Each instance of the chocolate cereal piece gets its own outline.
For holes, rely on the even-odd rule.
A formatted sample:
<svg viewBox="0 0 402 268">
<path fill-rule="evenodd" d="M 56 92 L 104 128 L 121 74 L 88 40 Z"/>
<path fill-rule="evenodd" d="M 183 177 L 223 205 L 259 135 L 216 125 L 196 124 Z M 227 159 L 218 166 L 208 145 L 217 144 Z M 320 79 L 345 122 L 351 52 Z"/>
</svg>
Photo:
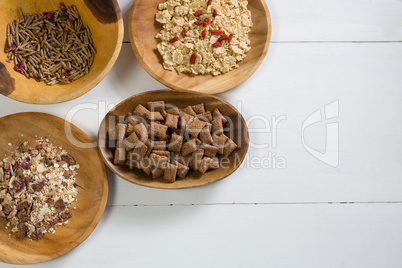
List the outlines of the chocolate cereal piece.
<svg viewBox="0 0 402 268">
<path fill-rule="evenodd" d="M 182 112 L 186 113 L 190 115 L 195 116 L 197 115 L 195 111 L 193 110 L 192 106 L 188 105 L 190 106 L 185 107 L 187 108 L 182 109 Z"/>
<path fill-rule="evenodd" d="M 172 134 L 168 148 L 168 150 L 178 153 L 180 154 L 184 139 L 183 136 L 181 136 L 175 133 L 172 133 Z"/>
<path fill-rule="evenodd" d="M 138 142 L 135 147 L 135 148 L 130 151 L 129 152 L 127 155 L 127 159 L 132 161 L 133 160 L 138 161 L 145 157 L 145 156 L 147 152 L 148 148 L 143 142 L 139 141 Z"/>
<path fill-rule="evenodd" d="M 178 168 L 177 166 L 169 163 L 167 163 L 165 168 L 163 178 L 168 181 L 172 183 L 176 180 L 176 176 Z"/>
<path fill-rule="evenodd" d="M 191 155 L 186 155 L 184 156 L 180 154 L 176 154 L 174 157 L 174 161 L 176 161 L 188 167 L 190 165 Z"/>
<path fill-rule="evenodd" d="M 126 150 L 124 148 L 118 147 L 115 149 L 114 158 L 114 164 L 117 165 L 124 165 L 126 161 Z"/>
<path fill-rule="evenodd" d="M 171 154 L 169 151 L 163 150 L 153 150 L 152 153 L 157 155 L 160 156 L 167 157 L 168 160 L 170 160 Z"/>
<path fill-rule="evenodd" d="M 223 154 L 223 150 L 226 142 L 228 139 L 229 138 L 225 135 L 214 135 L 213 138 L 213 145 L 218 148 L 218 152 L 219 154 Z"/>
<path fill-rule="evenodd" d="M 156 179 L 162 176 L 163 176 L 164 172 L 164 170 L 160 168 L 156 168 L 152 170 L 152 179 Z"/>
<path fill-rule="evenodd" d="M 153 141 L 153 149 L 155 150 L 159 150 L 166 151 L 167 149 L 167 142 L 165 141 Z"/>
<path fill-rule="evenodd" d="M 210 111 L 207 111 L 201 114 L 197 115 L 197 119 L 198 118 L 203 121 L 207 122 L 211 122 L 213 120 L 212 115 Z"/>
<path fill-rule="evenodd" d="M 195 170 L 198 170 L 199 166 L 204 154 L 204 150 L 200 148 L 197 149 L 197 150 L 192 153 L 190 161 L 190 167 Z"/>
<path fill-rule="evenodd" d="M 184 129 L 188 128 L 187 127 L 195 117 L 187 113 L 182 113 L 181 118 L 180 116 L 181 123 L 181 127 Z"/>
<path fill-rule="evenodd" d="M 196 141 L 193 139 L 184 143 L 181 150 L 181 154 L 184 156 L 193 153 L 197 148 Z"/>
<path fill-rule="evenodd" d="M 125 136 L 127 126 L 126 124 L 118 123 L 116 126 L 116 137 L 117 141 L 123 141 L 123 140 Z"/>
<path fill-rule="evenodd" d="M 209 144 L 211 144 L 213 141 L 210 131 L 210 128 L 207 126 L 206 126 L 200 131 L 199 136 L 199 137 L 202 143 Z"/>
<path fill-rule="evenodd" d="M 146 140 L 145 144 L 147 147 L 148 148 L 146 153 L 145 156 L 146 157 L 148 157 L 151 153 L 153 149 L 153 146 L 154 142 L 153 142 L 149 139 L 147 140 Z"/>
<path fill-rule="evenodd" d="M 229 140 L 225 143 L 223 151 L 223 157 L 228 157 L 237 147 L 237 145 L 233 140 L 229 139 L 227 139 Z"/>
<path fill-rule="evenodd" d="M 204 149 L 204 155 L 212 158 L 215 157 L 218 152 L 219 149 L 216 147 L 208 144 L 204 144 L 200 147 L 203 149 Z"/>
<path fill-rule="evenodd" d="M 164 118 L 160 112 L 150 112 L 147 118 L 148 119 L 152 121 L 163 121 L 164 119 Z"/>
<path fill-rule="evenodd" d="M 155 122 L 151 122 L 150 127 L 151 137 L 157 137 L 161 140 L 165 140 L 167 137 L 167 133 L 168 127 L 164 125 Z"/>
<path fill-rule="evenodd" d="M 148 175 L 150 175 L 152 171 L 153 167 L 152 162 L 150 158 L 143 158 L 142 160 L 141 158 L 139 165 L 140 169 L 141 169 Z"/>
<path fill-rule="evenodd" d="M 205 173 L 210 167 L 212 160 L 212 159 L 208 157 L 204 157 L 201 161 L 197 162 L 199 163 L 198 165 L 198 169 L 196 169 L 202 173 Z"/>
<path fill-rule="evenodd" d="M 199 114 L 203 114 L 205 111 L 205 107 L 204 103 L 200 103 L 202 104 L 199 104 L 191 106 L 193 111 L 198 115 Z"/>
<path fill-rule="evenodd" d="M 168 114 L 179 115 L 180 115 L 180 112 L 178 108 L 176 107 L 169 107 L 171 108 L 167 108 L 166 111 Z"/>
<path fill-rule="evenodd" d="M 165 101 L 155 101 L 151 102 L 147 102 L 147 106 L 150 111 L 153 112 L 160 112 L 163 116 L 166 113 L 165 108 Z"/>
<path fill-rule="evenodd" d="M 177 167 L 177 176 L 180 178 L 185 178 L 187 175 L 190 169 L 189 167 L 177 161 L 174 161 L 174 163 Z"/>
<path fill-rule="evenodd" d="M 217 108 L 212 112 L 213 118 L 214 119 L 221 119 L 223 124 L 226 124 L 227 123 L 227 119 L 223 116 L 218 108 Z"/>
<path fill-rule="evenodd" d="M 123 143 L 125 147 L 126 151 L 128 151 L 135 147 L 140 140 L 135 132 L 133 132 L 125 139 Z"/>
<path fill-rule="evenodd" d="M 223 134 L 223 127 L 222 120 L 220 119 L 215 119 L 211 122 L 212 124 L 212 133 L 218 135 Z"/>
<path fill-rule="evenodd" d="M 198 137 L 198 136 L 202 129 L 206 126 L 206 122 L 200 120 L 196 118 L 195 119 L 191 121 L 186 130 L 191 136 L 195 138 Z"/>
<path fill-rule="evenodd" d="M 180 117 L 179 115 L 175 115 L 173 114 L 167 113 L 165 123 L 165 125 L 171 128 L 172 128 L 176 129 L 178 126 L 178 122 Z"/>
<path fill-rule="evenodd" d="M 146 126 L 142 123 L 141 123 L 134 126 L 134 131 L 137 135 L 138 138 L 142 141 L 146 141 L 148 137 L 148 131 Z"/>
<path fill-rule="evenodd" d="M 208 168 L 213 169 L 218 169 L 220 167 L 219 160 L 217 157 L 216 157 L 212 158 L 212 159 L 210 163 L 210 167 Z"/>
<path fill-rule="evenodd" d="M 142 105 L 140 104 L 134 109 L 133 113 L 136 115 L 138 115 L 145 119 L 145 118 L 149 118 L 150 114 L 150 111 Z"/>
</svg>

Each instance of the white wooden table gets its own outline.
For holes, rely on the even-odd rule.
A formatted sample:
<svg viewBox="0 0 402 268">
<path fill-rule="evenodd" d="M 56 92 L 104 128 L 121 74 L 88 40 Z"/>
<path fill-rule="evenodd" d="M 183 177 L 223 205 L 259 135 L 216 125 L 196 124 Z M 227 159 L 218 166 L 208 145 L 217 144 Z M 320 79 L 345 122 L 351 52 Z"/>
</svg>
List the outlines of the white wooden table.
<svg viewBox="0 0 402 268">
<path fill-rule="evenodd" d="M 402 267 L 402 0 L 266 0 L 272 16 L 273 32 L 272 41 L 267 57 L 257 71 L 247 82 L 219 96 L 235 105 L 249 122 L 252 145 L 244 166 L 231 176 L 217 183 L 204 187 L 186 190 L 157 190 L 130 184 L 108 171 L 110 193 L 107 207 L 100 223 L 91 236 L 77 248 L 64 256 L 35 267 L 313 267 Z M 32 105 L 19 103 L 0 95 L 0 116 L 25 111 L 40 111 L 67 118 L 95 139 L 100 122 L 108 109 L 128 97 L 141 92 L 166 88 L 146 73 L 135 58 L 126 33 L 120 57 L 112 70 L 98 86 L 85 95 L 70 102 L 54 105 Z M 132 0 L 118 0 L 126 23 Z M 1 263 L 0 267 L 12 267 Z"/>
</svg>

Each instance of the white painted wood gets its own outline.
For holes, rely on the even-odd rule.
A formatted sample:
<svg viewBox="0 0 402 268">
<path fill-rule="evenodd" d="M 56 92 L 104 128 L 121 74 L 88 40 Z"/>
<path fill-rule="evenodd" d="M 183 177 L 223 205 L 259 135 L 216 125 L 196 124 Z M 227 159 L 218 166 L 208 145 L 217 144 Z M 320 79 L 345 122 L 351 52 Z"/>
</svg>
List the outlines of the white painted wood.
<svg viewBox="0 0 402 268">
<path fill-rule="evenodd" d="M 276 42 L 321 41 L 402 41 L 402 2 L 398 0 L 318 0 L 305 0 L 301 1 L 291 0 L 266 0 L 267 4 L 271 14 L 272 20 L 272 41 Z M 129 42 L 127 27 L 128 14 L 133 0 L 118 0 L 125 19 L 125 41 Z"/>
<path fill-rule="evenodd" d="M 334 205 L 245 205 L 213 206 L 133 207 L 108 207 L 99 225 L 92 235 L 80 246 L 64 256 L 50 262 L 31 266 L 44 268 L 65 267 L 231 267 L 276 267 L 280 268 L 307 267 L 359 267 L 370 268 L 402 266 L 402 248 L 400 231 L 402 224 L 402 204 L 370 204 Z M 1 263 L 1 267 L 14 267 Z"/>
<path fill-rule="evenodd" d="M 271 133 L 255 133 L 255 128 L 263 127 L 262 121 L 254 120 L 250 125 L 251 142 L 255 144 L 269 143 L 269 147 L 264 149 L 249 148 L 249 159 L 266 158 L 270 151 L 286 159 L 288 167 L 284 170 L 269 168 L 245 166 L 223 181 L 202 188 L 176 191 L 151 189 L 130 184 L 109 172 L 110 190 L 109 204 L 120 205 L 145 204 L 252 203 L 333 202 L 401 201 L 402 186 L 401 182 L 402 172 L 400 165 L 402 157 L 402 126 L 400 116 L 402 112 L 401 100 L 402 68 L 401 62 L 402 44 L 398 43 L 383 44 L 272 44 L 267 57 L 258 71 L 244 84 L 219 96 L 238 107 L 241 100 L 242 115 L 249 120 L 263 115 L 272 124 L 271 117 L 284 115 L 288 118 L 278 123 L 277 146 L 273 149 Z M 149 76 L 140 66 L 131 50 L 130 44 L 124 44 L 121 55 L 115 66 L 102 83 L 87 94 L 74 101 L 57 105 L 36 106 L 17 103 L 4 97 L 0 99 L 2 104 L 1 115 L 25 111 L 42 111 L 65 117 L 76 108 L 89 107 L 76 113 L 72 121 L 95 139 L 98 125 L 105 112 L 105 107 L 116 104 L 129 96 L 143 91 L 165 88 Z M 339 141 L 340 147 L 339 164 L 337 168 L 330 167 L 311 156 L 303 147 L 301 140 L 301 127 L 304 120 L 315 111 L 336 100 L 339 100 Z M 310 126 L 306 131 L 306 142 L 312 147 L 323 150 L 325 146 L 325 123 Z"/>
</svg>

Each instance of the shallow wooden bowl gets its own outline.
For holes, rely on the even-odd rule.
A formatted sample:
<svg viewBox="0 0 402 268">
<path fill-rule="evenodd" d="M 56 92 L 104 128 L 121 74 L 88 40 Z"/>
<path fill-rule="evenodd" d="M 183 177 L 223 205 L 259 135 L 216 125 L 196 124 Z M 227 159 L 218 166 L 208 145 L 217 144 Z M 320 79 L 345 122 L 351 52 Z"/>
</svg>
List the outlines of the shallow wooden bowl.
<svg viewBox="0 0 402 268">
<path fill-rule="evenodd" d="M 242 163 L 247 153 L 249 142 L 248 130 L 244 118 L 232 105 L 218 97 L 202 93 L 186 91 L 158 90 L 135 95 L 125 100 L 116 106 L 106 115 L 101 124 L 98 134 L 98 146 L 103 159 L 108 167 L 115 173 L 127 181 L 140 185 L 156 188 L 173 189 L 190 188 L 207 185 L 220 180 L 232 174 Z M 158 101 L 164 100 L 166 104 L 171 104 L 181 109 L 194 104 L 204 103 L 206 110 L 212 110 L 217 108 L 227 117 L 232 124 L 230 128 L 230 132 L 224 132 L 239 146 L 229 157 L 229 163 L 219 169 L 207 171 L 204 175 L 199 172 L 190 171 L 187 177 L 183 179 L 178 179 L 173 183 L 166 182 L 162 178 L 154 180 L 148 175 L 142 171 L 137 169 L 131 169 L 126 166 L 118 166 L 113 164 L 114 149 L 108 148 L 107 130 L 111 124 L 120 117 L 124 117 L 134 110 L 138 104 L 146 105 L 148 101 Z"/>
<path fill-rule="evenodd" d="M 105 76 L 114 64 L 119 54 L 122 44 L 124 28 L 120 9 L 116 0 L 4 0 L 0 0 L 0 93 L 11 98 L 25 103 L 44 104 L 58 103 L 68 101 L 83 95 L 97 85 Z M 33 79 L 28 79 L 23 75 L 14 70 L 14 63 L 6 63 L 7 55 L 4 50 L 6 43 L 7 24 L 12 22 L 16 19 L 21 19 L 17 8 L 21 6 L 23 13 L 35 13 L 40 14 L 44 11 L 49 11 L 58 9 L 60 1 L 68 5 L 76 5 L 84 24 L 89 26 L 97 53 L 89 73 L 83 77 L 69 84 L 59 84 L 52 86 L 48 86 L 43 82 L 37 82 Z"/>
<path fill-rule="evenodd" d="M 54 145 L 61 146 L 75 158 L 80 167 L 77 171 L 76 182 L 79 186 L 77 200 L 71 205 L 77 208 L 70 210 L 73 216 L 65 226 L 61 226 L 54 235 L 47 233 L 40 241 L 31 241 L 27 238 L 19 239 L 14 235 L 9 236 L 10 229 L 5 230 L 5 221 L 0 220 L 0 261 L 15 264 L 29 264 L 42 262 L 54 259 L 72 250 L 85 240 L 92 232 L 98 223 L 106 206 L 108 191 L 106 168 L 93 141 L 82 131 L 71 123 L 52 115 L 41 113 L 19 113 L 0 118 L 0 158 L 2 159 L 12 151 L 18 142 L 28 141 L 30 145 L 35 145 L 37 137 L 47 137 Z"/>
<path fill-rule="evenodd" d="M 132 47 L 138 60 L 146 71 L 157 80 L 167 86 L 173 89 L 197 91 L 210 94 L 214 94 L 231 89 L 239 85 L 248 79 L 255 72 L 262 62 L 267 53 L 270 42 L 271 34 L 271 22 L 270 15 L 265 0 L 249 0 L 249 8 L 252 16 L 253 26 L 250 33 L 251 49 L 244 60 L 239 64 L 239 68 L 233 70 L 225 74 L 216 76 L 210 75 L 192 75 L 183 73 L 179 75 L 176 71 L 169 71 L 164 69 L 162 65 L 162 58 L 156 48 L 158 41 L 155 37 L 158 32 L 162 29 L 162 25 L 154 20 L 158 4 L 164 2 L 164 0 L 135 0 L 131 9 L 128 22 L 129 32 Z"/>
</svg>

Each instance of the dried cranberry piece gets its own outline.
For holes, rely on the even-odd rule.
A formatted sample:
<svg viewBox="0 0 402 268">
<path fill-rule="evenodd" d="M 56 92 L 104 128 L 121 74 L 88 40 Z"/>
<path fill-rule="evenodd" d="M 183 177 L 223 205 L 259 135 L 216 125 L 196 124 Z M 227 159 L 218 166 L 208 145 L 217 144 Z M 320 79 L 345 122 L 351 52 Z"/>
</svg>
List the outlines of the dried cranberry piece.
<svg viewBox="0 0 402 268">
<path fill-rule="evenodd" d="M 63 12 L 64 13 L 68 12 L 67 11 L 67 8 L 64 3 L 61 2 L 60 4 L 60 8 Z"/>
<path fill-rule="evenodd" d="M 24 66 L 22 62 L 18 63 L 18 64 L 14 66 L 14 69 L 22 74 L 25 74 L 24 70 Z"/>
<path fill-rule="evenodd" d="M 12 45 L 6 48 L 6 52 L 15 51 L 17 47 L 15 44 L 12 44 Z"/>
</svg>

